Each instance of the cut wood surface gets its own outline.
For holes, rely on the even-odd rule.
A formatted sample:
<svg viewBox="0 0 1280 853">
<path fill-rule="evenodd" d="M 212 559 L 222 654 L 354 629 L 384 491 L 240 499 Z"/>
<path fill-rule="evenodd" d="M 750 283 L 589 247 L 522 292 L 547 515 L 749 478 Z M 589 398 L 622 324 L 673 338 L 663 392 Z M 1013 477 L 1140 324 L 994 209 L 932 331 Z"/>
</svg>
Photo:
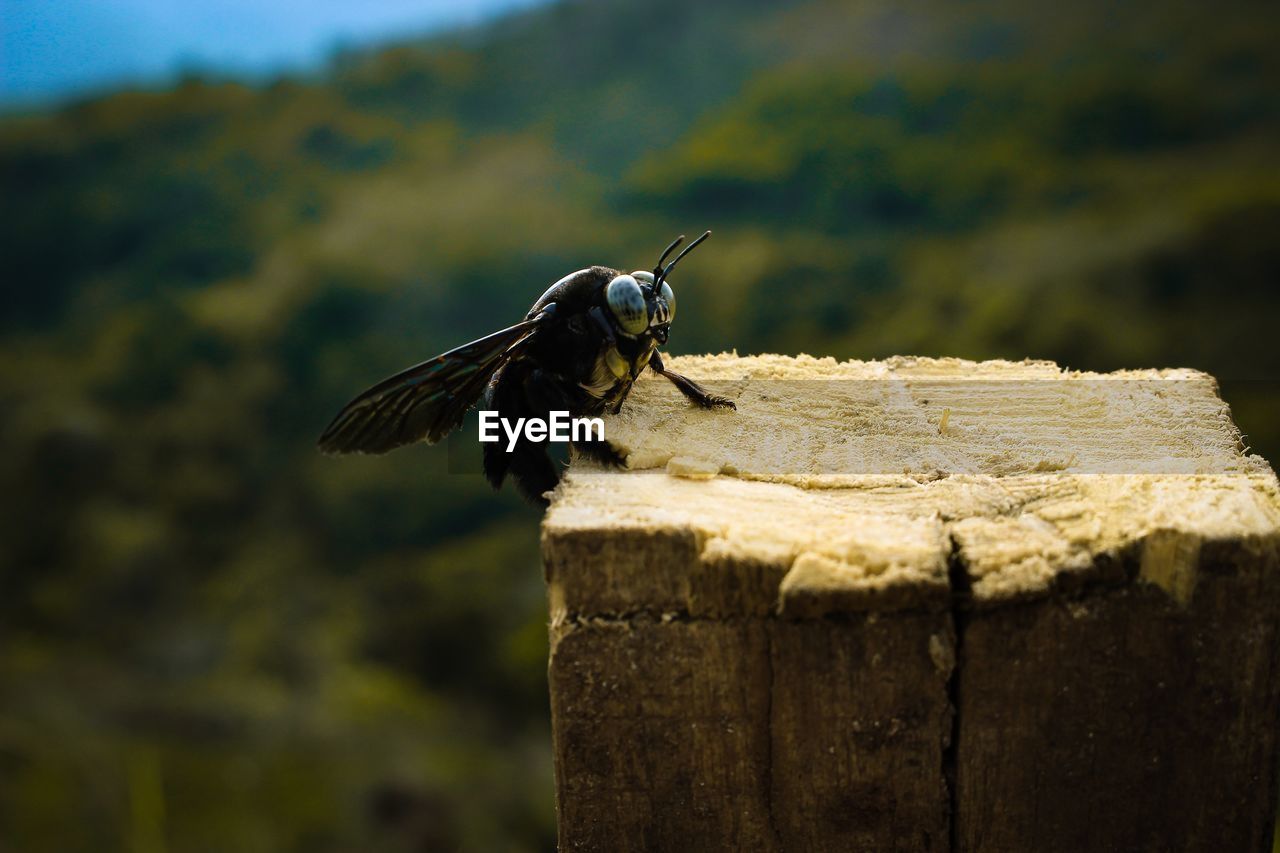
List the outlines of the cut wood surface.
<svg viewBox="0 0 1280 853">
<path fill-rule="evenodd" d="M 661 377 L 641 379 L 620 414 L 606 421 L 606 437 L 627 462 L 626 470 L 572 465 L 544 521 L 544 551 L 552 619 L 551 683 L 561 844 L 570 849 L 1259 849 L 1268 844 L 1275 799 L 1276 627 L 1280 585 L 1280 491 L 1267 463 L 1246 453 L 1211 377 L 1192 370 L 1131 371 L 1101 375 L 1065 371 L 1052 364 L 897 358 L 882 362 L 725 355 L 673 359 L 671 367 L 736 400 L 738 411 L 694 409 Z"/>
</svg>

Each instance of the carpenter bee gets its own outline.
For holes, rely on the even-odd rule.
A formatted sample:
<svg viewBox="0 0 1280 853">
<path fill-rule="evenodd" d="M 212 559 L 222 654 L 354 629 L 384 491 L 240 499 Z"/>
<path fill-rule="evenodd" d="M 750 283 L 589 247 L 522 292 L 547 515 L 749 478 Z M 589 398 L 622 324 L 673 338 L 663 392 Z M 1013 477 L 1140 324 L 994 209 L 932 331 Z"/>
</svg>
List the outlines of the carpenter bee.
<svg viewBox="0 0 1280 853">
<path fill-rule="evenodd" d="M 534 304 L 523 321 L 400 372 L 360 394 L 339 412 L 318 440 L 319 448 L 326 453 L 382 453 L 421 440 L 434 444 L 458 426 L 467 410 L 483 397 L 484 406 L 505 419 L 548 418 L 550 411 L 567 411 L 573 418 L 619 411 L 639 374 L 648 366 L 672 382 L 688 399 L 700 407 L 736 407 L 733 401 L 710 393 L 692 380 L 665 368 L 657 349 L 667 342 L 677 303 L 668 276 L 681 259 L 711 235 L 708 230 L 667 264 L 667 258 L 683 243 L 683 235 L 666 247 L 653 271 L 624 272 L 598 265 L 569 274 L 550 286 Z M 544 493 L 554 488 L 560 477 L 544 447 L 521 436 L 510 451 L 500 443 L 485 443 L 482 469 L 495 490 L 509 474 L 519 491 L 532 502 L 546 505 Z M 573 442 L 574 450 L 602 462 L 619 462 L 607 444 L 598 440 Z"/>
</svg>

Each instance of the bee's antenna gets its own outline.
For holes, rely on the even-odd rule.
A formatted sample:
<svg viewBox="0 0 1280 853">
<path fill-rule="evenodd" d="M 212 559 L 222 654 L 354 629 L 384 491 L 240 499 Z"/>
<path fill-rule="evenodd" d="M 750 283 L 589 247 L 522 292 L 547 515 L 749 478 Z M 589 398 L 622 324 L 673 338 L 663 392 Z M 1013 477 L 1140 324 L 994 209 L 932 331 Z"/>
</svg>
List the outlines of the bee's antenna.
<svg viewBox="0 0 1280 853">
<path fill-rule="evenodd" d="M 662 269 L 660 274 L 655 274 L 655 287 L 658 287 L 680 260 L 710 236 L 712 232 L 708 230 L 695 240 L 685 247 L 666 267 Z M 666 255 L 681 241 L 677 240 L 662 256 L 662 260 L 665 260 Z M 679 239 L 683 240 L 683 236 Z"/>
<path fill-rule="evenodd" d="M 685 238 L 685 235 L 679 235 L 662 253 L 658 262 L 653 271 L 656 280 L 660 278 L 664 262 L 670 253 L 678 247 Z"/>
</svg>

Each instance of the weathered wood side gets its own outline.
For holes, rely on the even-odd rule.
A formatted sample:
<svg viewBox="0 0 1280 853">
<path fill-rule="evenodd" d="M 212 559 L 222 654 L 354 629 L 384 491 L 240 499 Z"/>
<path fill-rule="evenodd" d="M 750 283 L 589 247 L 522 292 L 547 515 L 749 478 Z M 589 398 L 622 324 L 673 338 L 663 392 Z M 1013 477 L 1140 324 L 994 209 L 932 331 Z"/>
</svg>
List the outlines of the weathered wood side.
<svg viewBox="0 0 1280 853">
<path fill-rule="evenodd" d="M 1280 678 L 1275 666 L 1277 644 L 1276 543 L 1232 541 L 1203 544 L 1199 552 L 1197 585 L 1185 606 L 1159 586 L 1144 583 L 1095 589 L 1066 599 L 1053 598 L 977 611 L 962 619 L 957 687 L 959 724 L 956 755 L 955 810 L 957 849 L 979 851 L 1179 850 L 1184 851 L 1271 850 L 1276 795 L 1274 762 Z M 1138 572 L 1137 555 L 1131 555 L 1131 572 Z"/>
<path fill-rule="evenodd" d="M 607 422 L 605 433 L 633 470 L 605 470 L 575 462 L 553 499 L 542 537 L 552 620 L 550 677 L 561 848 L 576 850 L 1255 850 L 1268 847 L 1275 810 L 1277 726 L 1280 704 L 1280 485 L 1265 462 L 1246 453 L 1209 376 L 1182 370 L 1084 376 L 1046 365 L 911 359 L 870 362 L 723 356 L 680 361 L 674 366 L 737 396 L 739 413 L 696 411 L 663 381 L 641 381 L 622 415 Z"/>
<path fill-rule="evenodd" d="M 554 633 L 550 671 L 561 848 L 571 850 L 947 850 L 949 800 L 941 767 L 951 729 L 946 687 L 950 641 L 947 614 L 899 613 L 889 617 L 795 622 L 755 618 L 731 621 L 596 620 L 559 626 Z M 813 679 L 814 671 L 830 672 L 831 678 Z"/>
<path fill-rule="evenodd" d="M 633 525 L 596 528 L 589 534 L 567 523 L 544 538 L 544 553 L 553 617 L 550 668 L 560 846 L 567 850 L 657 850 L 946 849 L 948 807 L 942 767 L 950 731 L 951 616 L 936 577 L 946 569 L 934 519 L 908 526 L 933 546 L 902 560 L 897 578 L 917 593 L 897 592 L 876 577 L 868 588 L 837 583 L 836 568 L 812 555 L 788 618 L 777 613 L 786 555 L 750 558 L 724 552 L 707 556 L 708 538 Z M 778 487 L 727 483 L 720 508 L 751 505 L 766 514 L 776 509 Z M 628 494 L 639 502 L 661 480 L 646 478 Z M 855 602 L 885 609 L 820 616 Z M 781 487 L 801 514 L 796 489 Z M 762 500 L 736 504 L 744 489 Z M 879 536 L 873 524 L 863 537 Z"/>
<path fill-rule="evenodd" d="M 784 850 L 943 851 L 949 849 L 949 803 L 943 762 L 952 732 L 947 684 L 951 671 L 953 641 L 949 613 L 906 611 L 885 614 L 858 614 L 839 620 L 775 621 L 772 626 L 771 803 L 774 825 Z"/>
<path fill-rule="evenodd" d="M 560 624 L 553 633 L 550 673 L 560 848 L 567 850 L 726 850 L 765 851 L 778 849 L 770 824 L 769 641 L 764 620 L 664 622 L 643 618 Z"/>
</svg>

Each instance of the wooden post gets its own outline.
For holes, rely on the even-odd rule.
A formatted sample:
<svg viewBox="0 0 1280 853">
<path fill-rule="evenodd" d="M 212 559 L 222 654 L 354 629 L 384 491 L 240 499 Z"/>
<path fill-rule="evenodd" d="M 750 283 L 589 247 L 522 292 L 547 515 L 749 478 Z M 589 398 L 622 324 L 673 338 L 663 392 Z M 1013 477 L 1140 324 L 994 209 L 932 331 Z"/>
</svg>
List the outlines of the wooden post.
<svg viewBox="0 0 1280 853">
<path fill-rule="evenodd" d="M 544 521 L 543 544 L 551 613 L 551 688 L 560 844 L 565 850 L 1225 850 L 1269 848 L 1276 801 L 1275 746 L 1280 693 L 1280 488 L 1264 460 L 1245 455 L 1212 378 L 1187 370 L 1094 375 L 1063 372 L 1053 364 L 911 359 L 845 363 L 807 358 L 721 356 L 677 359 L 674 367 L 737 399 L 738 412 L 692 410 L 663 379 L 641 380 L 622 414 L 606 421 L 606 437 L 628 459 L 628 471 L 573 465 Z"/>
</svg>

